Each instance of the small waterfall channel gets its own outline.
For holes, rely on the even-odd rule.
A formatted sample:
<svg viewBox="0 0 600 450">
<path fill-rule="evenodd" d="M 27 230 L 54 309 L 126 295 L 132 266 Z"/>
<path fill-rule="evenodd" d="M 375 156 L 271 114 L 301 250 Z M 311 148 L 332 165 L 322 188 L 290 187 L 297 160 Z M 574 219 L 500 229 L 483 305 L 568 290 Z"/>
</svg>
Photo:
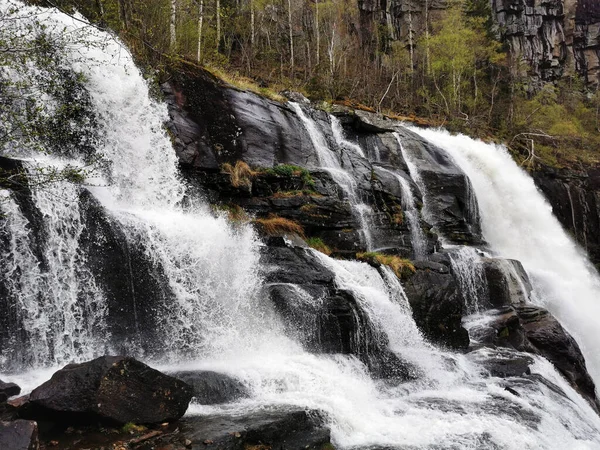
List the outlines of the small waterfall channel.
<svg viewBox="0 0 600 450">
<path fill-rule="evenodd" d="M 372 250 L 374 245 L 372 233 L 372 218 L 374 214 L 372 208 L 361 200 L 359 195 L 357 182 L 352 174 L 341 166 L 338 155 L 330 149 L 326 139 L 319 127 L 313 119 L 309 117 L 298 103 L 291 102 L 290 105 L 302 121 L 310 137 L 312 143 L 317 153 L 322 169 L 328 172 L 344 192 L 349 203 L 356 218 L 360 224 L 360 231 L 363 237 L 364 243 L 368 250 Z M 347 147 L 347 141 L 343 140 L 343 135 L 341 130 L 335 134 L 341 139 L 339 142 L 343 147 Z M 350 143 L 353 150 L 358 152 L 359 147 Z"/>
</svg>

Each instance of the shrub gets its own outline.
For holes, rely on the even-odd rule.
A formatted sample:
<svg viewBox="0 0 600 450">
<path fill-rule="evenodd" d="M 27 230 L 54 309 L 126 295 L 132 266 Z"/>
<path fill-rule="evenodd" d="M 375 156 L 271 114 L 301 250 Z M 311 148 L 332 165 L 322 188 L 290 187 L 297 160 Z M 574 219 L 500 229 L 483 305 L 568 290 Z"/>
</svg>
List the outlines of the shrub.
<svg viewBox="0 0 600 450">
<path fill-rule="evenodd" d="M 257 172 L 253 171 L 245 162 L 238 160 L 233 166 L 228 163 L 224 163 L 221 167 L 221 172 L 229 174 L 232 186 L 236 187 L 245 186 L 250 188 L 252 184 L 252 179 L 256 176 Z"/>
<path fill-rule="evenodd" d="M 311 187 L 314 186 L 315 183 L 313 178 L 308 170 L 302 167 L 293 165 L 285 164 L 281 164 L 272 168 L 264 169 L 264 173 L 271 175 L 285 177 L 289 177 L 296 176 L 301 177 L 302 181 L 307 185 Z"/>
<path fill-rule="evenodd" d="M 304 231 L 302 226 L 298 222 L 272 214 L 265 218 L 254 219 L 253 222 L 263 233 L 270 236 L 274 235 L 278 235 L 286 233 L 294 233 L 304 237 Z"/>
<path fill-rule="evenodd" d="M 382 264 L 391 268 L 399 279 L 403 279 L 415 272 L 416 270 L 414 266 L 410 260 L 401 258 L 397 256 L 384 254 L 376 252 L 365 252 L 363 253 L 356 253 L 356 259 L 360 260 L 376 266 Z"/>
<path fill-rule="evenodd" d="M 332 254 L 332 250 L 323 242 L 321 238 L 311 237 L 306 240 L 307 244 L 312 248 L 316 250 L 329 256 L 330 255 Z"/>
</svg>

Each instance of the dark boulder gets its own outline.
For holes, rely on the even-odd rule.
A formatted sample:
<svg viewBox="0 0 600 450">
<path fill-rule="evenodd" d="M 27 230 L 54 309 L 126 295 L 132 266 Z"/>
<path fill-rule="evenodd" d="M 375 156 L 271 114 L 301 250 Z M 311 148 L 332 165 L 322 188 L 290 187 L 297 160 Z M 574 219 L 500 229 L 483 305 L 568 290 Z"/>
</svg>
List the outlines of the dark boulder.
<svg viewBox="0 0 600 450">
<path fill-rule="evenodd" d="M 182 381 L 164 374 L 132 358 L 119 356 L 105 356 L 85 363 L 68 365 L 54 374 L 51 379 L 37 388 L 31 393 L 26 410 L 27 418 L 50 420 L 54 422 L 94 422 L 99 421 L 124 424 L 130 422 L 142 424 L 173 421 L 184 415 L 192 396 L 192 388 Z"/>
<path fill-rule="evenodd" d="M 39 448 L 38 433 L 38 427 L 35 421 L 19 420 L 8 422 L 0 422 L 0 449 L 7 450 L 36 450 Z"/>
<path fill-rule="evenodd" d="M 182 450 L 186 448 L 201 449 L 205 448 L 223 450 L 243 450 L 256 449 L 285 450 L 324 450 L 330 443 L 330 431 L 324 424 L 324 416 L 317 411 L 295 410 L 277 410 L 257 411 L 244 416 L 223 416 L 191 417 L 183 419 L 179 424 L 180 433 L 157 438 L 140 448 L 146 449 L 157 448 L 170 448 L 174 450 Z"/>
<path fill-rule="evenodd" d="M 520 306 L 516 309 L 527 339 L 539 354 L 551 361 L 558 370 L 584 398 L 588 399 L 598 410 L 600 406 L 596 396 L 595 385 L 587 370 L 584 357 L 576 341 L 549 312 L 539 307 L 527 306 Z"/>
<path fill-rule="evenodd" d="M 424 333 L 427 338 L 436 343 L 455 349 L 466 349 L 469 345 L 469 337 L 468 333 L 461 323 L 464 312 L 464 303 L 456 282 L 449 272 L 444 273 L 443 263 L 426 264 L 422 263 L 416 266 L 417 272 L 404 283 L 404 288 L 412 309 L 415 322 Z"/>
<path fill-rule="evenodd" d="M 168 373 L 169 375 L 183 381 L 193 388 L 193 395 L 197 403 L 206 405 L 232 402 L 241 398 L 248 397 L 249 393 L 244 385 L 235 379 L 223 374 L 211 371 L 185 371 L 181 372 Z"/>
<path fill-rule="evenodd" d="M 4 402 L 10 397 L 15 396 L 20 394 L 21 388 L 17 384 L 9 382 L 10 383 L 6 383 L 0 380 L 0 402 Z"/>
</svg>

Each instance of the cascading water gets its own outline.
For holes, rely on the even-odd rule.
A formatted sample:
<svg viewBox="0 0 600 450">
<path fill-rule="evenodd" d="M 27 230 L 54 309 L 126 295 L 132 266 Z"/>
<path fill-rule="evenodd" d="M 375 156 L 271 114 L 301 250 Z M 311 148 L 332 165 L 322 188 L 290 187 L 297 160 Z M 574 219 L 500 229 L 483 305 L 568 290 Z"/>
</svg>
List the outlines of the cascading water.
<svg viewBox="0 0 600 450">
<path fill-rule="evenodd" d="M 467 314 L 474 314 L 479 312 L 483 302 L 487 300 L 488 294 L 487 282 L 483 268 L 481 257 L 476 249 L 472 247 L 461 246 L 450 252 L 450 259 L 453 271 L 460 285 L 465 302 L 466 310 Z M 446 245 L 445 248 L 452 248 Z"/>
<path fill-rule="evenodd" d="M 278 405 L 291 405 L 324 410 L 336 448 L 361 449 L 376 447 L 433 448 L 600 448 L 600 418 L 549 364 L 539 357 L 531 370 L 558 386 L 551 388 L 534 378 L 514 378 L 509 381 L 489 376 L 478 360 L 488 356 L 481 351 L 463 355 L 438 350 L 424 341 L 415 324 L 400 282 L 386 267 L 377 270 L 364 263 L 337 261 L 321 255 L 315 256 L 335 274 L 337 287 L 353 292 L 361 308 L 395 353 L 413 365 L 419 378 L 404 383 L 372 379 L 364 365 L 349 355 L 316 355 L 305 352 L 294 336 L 288 336 L 273 311 L 257 293 L 262 282 L 258 274 L 258 243 L 249 227 L 232 228 L 224 218 L 212 216 L 202 204 L 187 209 L 180 206 L 185 187 L 178 176 L 175 154 L 161 127 L 167 116 L 164 106 L 149 99 L 148 88 L 127 52 L 110 36 L 95 30 L 87 38 L 101 46 L 78 44 L 72 68 L 84 74 L 96 118 L 97 151 L 104 154 L 108 164 L 103 173 L 89 179 L 95 186 L 87 188 L 131 246 L 140 246 L 146 259 L 161 267 L 170 294 L 166 304 L 158 305 L 160 333 L 165 346 L 152 362 L 165 368 L 199 368 L 221 371 L 244 381 L 252 397 L 229 405 L 191 407 L 191 414 L 244 414 Z M 104 352 L 110 337 L 104 331 L 106 321 L 104 294 L 86 260 L 82 240 L 84 211 L 79 202 L 86 189 L 62 181 L 33 191 L 32 203 L 35 215 L 12 193 L 2 191 L 0 238 L 8 250 L 1 261 L 2 275 L 16 303 L 24 331 L 35 344 L 35 357 L 20 367 L 32 369 L 37 375 L 3 373 L 0 378 L 17 380 L 27 391 L 51 374 L 43 366 L 83 360 Z M 48 32 L 74 35 L 84 24 L 51 9 L 43 12 L 20 5 L 24 23 L 32 16 L 43 22 Z M 30 167 L 65 164 L 60 160 L 30 162 Z M 14 354 L 3 352 L 0 362 L 6 368 Z M 43 231 L 37 243 L 33 232 L 38 220 Z M 520 393 L 519 397 L 504 389 L 508 383 Z M 0 0 L 2 10 L 16 3 Z M 309 303 L 311 299 L 299 291 L 300 301 Z M 76 154 L 70 163 L 81 164 Z M 42 293 L 48 300 L 39 302 Z"/>
<path fill-rule="evenodd" d="M 415 260 L 425 256 L 427 248 L 427 242 L 420 223 L 419 216 L 419 211 L 416 205 L 416 200 L 412 188 L 407 180 L 400 175 L 390 170 L 380 167 L 380 169 L 392 175 L 398 182 L 401 189 L 402 197 L 401 196 L 403 210 L 408 222 L 411 238 L 411 242 Z"/>
<path fill-rule="evenodd" d="M 537 189 L 532 178 L 517 165 L 504 147 L 485 143 L 461 135 L 453 136 L 445 131 L 416 129 L 412 130 L 448 152 L 469 177 L 476 192 L 482 219 L 483 236 L 493 250 L 503 257 L 520 260 L 530 276 L 536 293 L 535 297 L 540 304 L 548 309 L 577 340 L 585 356 L 588 369 L 596 384 L 600 386 L 600 331 L 598 319 L 600 315 L 600 278 L 583 253 L 568 236 L 552 213 L 552 208 Z"/>
<path fill-rule="evenodd" d="M 330 115 L 330 119 L 332 128 L 333 136 L 340 148 L 349 150 L 364 158 L 366 158 L 365 154 L 360 145 L 354 143 L 346 139 L 344 135 L 344 131 L 340 121 L 336 116 Z"/>
<path fill-rule="evenodd" d="M 370 206 L 362 202 L 358 194 L 358 188 L 357 183 L 353 176 L 341 166 L 337 156 L 329 147 L 325 137 L 319 129 L 317 124 L 305 113 L 300 105 L 292 102 L 290 105 L 302 121 L 310 137 L 312 143 L 317 153 L 322 170 L 323 169 L 330 173 L 333 179 L 343 190 L 352 208 L 353 212 L 360 224 L 360 231 L 364 239 L 364 243 L 368 250 L 373 250 L 372 222 L 373 211 Z"/>
</svg>

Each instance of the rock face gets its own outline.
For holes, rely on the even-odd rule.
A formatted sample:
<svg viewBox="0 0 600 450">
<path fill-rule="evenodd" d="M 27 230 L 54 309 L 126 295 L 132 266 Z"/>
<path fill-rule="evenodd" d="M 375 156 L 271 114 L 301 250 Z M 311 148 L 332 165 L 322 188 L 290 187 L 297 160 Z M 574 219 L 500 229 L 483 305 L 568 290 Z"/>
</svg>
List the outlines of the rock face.
<svg viewBox="0 0 600 450">
<path fill-rule="evenodd" d="M 600 27 L 600 15 L 598 3 L 594 0 L 491 0 L 490 5 L 490 13 L 495 24 L 498 39 L 508 44 L 513 57 L 522 59 L 527 65 L 526 73 L 530 75 L 533 86 L 542 81 L 554 81 L 575 70 L 591 84 L 599 83 Z M 360 0 L 359 4 L 361 36 L 364 44 L 372 43 L 373 27 L 377 24 L 387 30 L 387 35 L 393 40 L 399 40 L 409 47 L 411 35 L 415 46 L 419 36 L 425 32 L 425 5 L 431 23 L 442 18 L 448 3 L 444 0 L 391 0 L 387 2 L 380 2 L 373 0 Z"/>
<path fill-rule="evenodd" d="M 13 450 L 35 450 L 39 449 L 38 434 L 38 428 L 36 422 L 23 420 L 17 420 L 10 422 L 0 422 L 0 449 Z"/>
<path fill-rule="evenodd" d="M 243 384 L 233 378 L 220 373 L 209 371 L 185 371 L 181 372 L 170 373 L 169 375 L 182 381 L 192 387 L 195 401 L 200 404 L 208 404 L 206 405 L 225 403 L 231 402 L 248 396 L 247 390 Z"/>
<path fill-rule="evenodd" d="M 49 381 L 36 388 L 30 395 L 26 414 L 33 418 L 81 422 L 92 421 L 101 421 L 124 424 L 130 422 L 141 424 L 166 422 L 178 419 L 185 413 L 192 396 L 192 388 L 185 383 L 155 370 L 132 358 L 106 356 L 81 364 L 71 364 L 55 373 Z"/>
<path fill-rule="evenodd" d="M 541 190 L 552 206 L 554 214 L 562 224 L 582 247 L 586 249 L 593 263 L 598 266 L 600 262 L 600 169 L 593 167 L 579 170 L 573 169 L 556 169 L 542 166 L 533 176 L 537 186 Z"/>
<path fill-rule="evenodd" d="M 0 402 L 4 402 L 10 397 L 18 395 L 21 391 L 20 387 L 14 383 L 6 383 L 0 380 Z"/>
</svg>

